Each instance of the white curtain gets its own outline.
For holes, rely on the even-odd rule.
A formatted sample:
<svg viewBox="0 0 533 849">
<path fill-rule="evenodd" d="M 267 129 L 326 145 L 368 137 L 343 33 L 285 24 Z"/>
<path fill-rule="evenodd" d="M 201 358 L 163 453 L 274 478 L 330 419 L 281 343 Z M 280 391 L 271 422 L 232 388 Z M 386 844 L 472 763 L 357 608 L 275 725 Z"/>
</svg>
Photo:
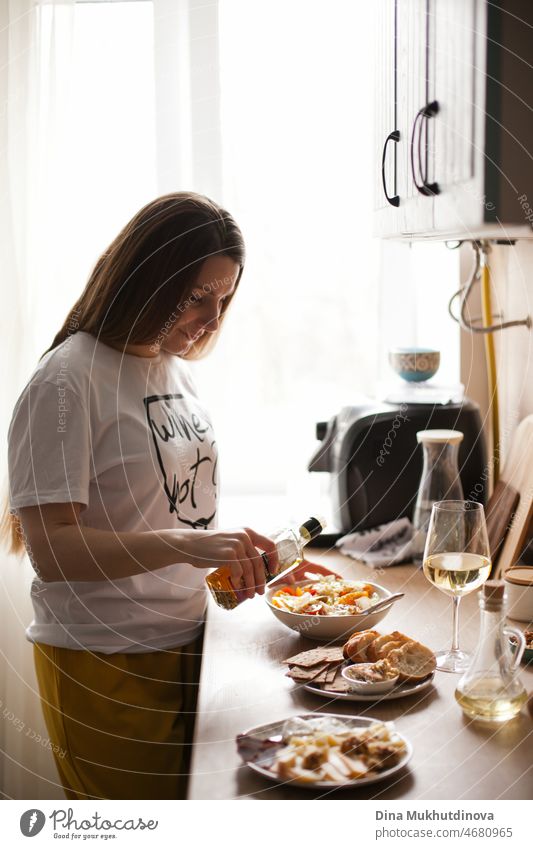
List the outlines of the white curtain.
<svg viewBox="0 0 533 849">
<path fill-rule="evenodd" d="M 157 167 L 158 194 L 190 188 L 220 202 L 222 198 L 222 146 L 220 112 L 218 1 L 207 3 L 203 0 L 153 0 Z"/>
<path fill-rule="evenodd" d="M 10 0 L 0 5 L 1 68 L 0 73 L 0 208 L 1 268 L 0 312 L 3 319 L 2 394 L 0 410 L 1 445 L 5 446 L 7 429 L 14 402 L 36 361 L 43 303 L 58 296 L 54 284 L 54 268 L 50 264 L 53 246 L 45 239 L 51 228 L 41 223 L 57 215 L 64 201 L 63 191 L 64 181 L 58 179 L 63 151 L 65 109 L 64 85 L 68 80 L 69 55 L 73 0 L 67 0 L 45 9 L 48 4 L 34 0 Z M 28 590 L 33 572 L 27 559 L 19 561 L 2 552 L 0 572 L 2 599 L 0 622 L 0 736 L 2 755 L 0 787 L 4 796 L 10 798 L 62 798 L 38 699 L 31 648 L 24 638 L 24 629 L 32 616 Z M 1 478 L 7 489 L 6 448 L 1 451 Z M 42 276 L 46 267 L 49 271 L 44 281 Z M 61 265 L 59 253 L 54 266 Z"/>
<path fill-rule="evenodd" d="M 41 354 L 47 348 L 102 250 L 140 207 L 161 193 L 190 188 L 219 199 L 221 162 L 218 108 L 217 3 L 200 0 L 147 0 L 90 3 L 83 0 L 4 0 L 0 7 L 0 243 L 2 337 L 6 348 L 1 360 L 2 394 L 0 405 L 0 478 L 7 487 L 6 436 L 13 405 Z M 23 635 L 32 615 L 28 589 L 33 573 L 28 560 L 19 561 L 0 551 L 0 607 L 0 794 L 9 798 L 62 798 L 38 699 L 31 647 Z"/>
</svg>

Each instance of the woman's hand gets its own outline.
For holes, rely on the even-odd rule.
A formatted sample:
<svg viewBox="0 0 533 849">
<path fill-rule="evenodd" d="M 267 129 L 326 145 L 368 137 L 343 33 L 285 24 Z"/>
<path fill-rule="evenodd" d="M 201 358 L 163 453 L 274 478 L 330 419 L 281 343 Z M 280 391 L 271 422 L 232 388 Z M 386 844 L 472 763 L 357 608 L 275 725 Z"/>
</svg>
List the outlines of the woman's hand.
<svg viewBox="0 0 533 849">
<path fill-rule="evenodd" d="M 334 575 L 339 578 L 341 577 L 327 568 L 304 559 L 293 571 L 283 578 L 269 583 L 269 586 L 291 584 L 306 578 L 306 573 L 325 575 Z"/>
<path fill-rule="evenodd" d="M 264 560 L 257 549 L 265 552 L 268 557 L 270 571 L 279 571 L 279 560 L 274 541 L 248 528 L 241 528 L 233 530 L 222 531 L 214 530 L 210 531 L 190 530 L 180 531 L 176 548 L 193 567 L 205 569 L 227 565 L 231 571 L 231 582 L 235 590 L 244 592 L 248 598 L 252 598 L 256 593 L 263 594 L 265 586 Z"/>
</svg>

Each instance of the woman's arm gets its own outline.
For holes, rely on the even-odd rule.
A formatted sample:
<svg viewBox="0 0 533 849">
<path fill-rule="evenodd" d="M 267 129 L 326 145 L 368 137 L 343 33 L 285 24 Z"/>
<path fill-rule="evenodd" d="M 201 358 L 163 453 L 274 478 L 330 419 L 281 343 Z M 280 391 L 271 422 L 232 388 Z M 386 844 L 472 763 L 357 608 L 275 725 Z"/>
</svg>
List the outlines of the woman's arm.
<svg viewBox="0 0 533 849">
<path fill-rule="evenodd" d="M 97 581 L 122 578 L 181 562 L 188 563 L 197 568 L 205 569 L 224 564 L 230 566 L 232 583 L 237 589 L 244 586 L 250 599 L 257 592 L 264 592 L 265 579 L 262 559 L 257 550 L 256 546 L 267 553 L 271 570 L 276 572 L 280 566 L 274 542 L 249 528 L 224 531 L 175 529 L 143 532 L 122 532 L 104 531 L 80 525 L 79 520 L 82 505 L 77 503 L 58 503 L 19 508 L 18 513 L 22 528 L 25 545 L 36 572 L 43 581 Z"/>
</svg>

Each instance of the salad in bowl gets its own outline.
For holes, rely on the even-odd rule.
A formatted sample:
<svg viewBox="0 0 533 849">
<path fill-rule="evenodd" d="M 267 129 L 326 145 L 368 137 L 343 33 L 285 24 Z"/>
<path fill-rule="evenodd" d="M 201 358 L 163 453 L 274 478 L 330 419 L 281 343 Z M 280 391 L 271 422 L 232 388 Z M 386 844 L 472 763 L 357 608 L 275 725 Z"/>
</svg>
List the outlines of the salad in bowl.
<svg viewBox="0 0 533 849">
<path fill-rule="evenodd" d="M 294 613 L 325 616 L 336 615 L 344 616 L 351 615 L 356 615 L 363 612 L 381 599 L 376 585 L 360 581 L 345 580 L 334 575 L 316 576 L 317 580 L 291 585 L 284 586 L 276 590 L 271 597 L 272 605 L 282 610 Z"/>
<path fill-rule="evenodd" d="M 371 628 L 387 614 L 389 606 L 374 612 L 365 613 L 369 608 L 391 595 L 390 591 L 380 585 L 370 582 L 343 579 L 336 575 L 321 575 L 317 574 L 305 580 L 285 585 L 279 585 L 268 588 L 265 597 L 268 605 L 275 616 L 288 627 L 317 640 L 326 640 L 339 639 L 359 628 Z"/>
</svg>

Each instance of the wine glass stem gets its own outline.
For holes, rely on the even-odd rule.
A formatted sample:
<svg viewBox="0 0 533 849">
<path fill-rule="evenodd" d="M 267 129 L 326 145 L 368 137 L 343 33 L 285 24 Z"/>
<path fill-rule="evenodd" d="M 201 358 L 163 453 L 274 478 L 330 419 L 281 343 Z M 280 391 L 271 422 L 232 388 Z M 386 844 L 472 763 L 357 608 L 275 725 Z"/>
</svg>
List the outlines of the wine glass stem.
<svg viewBox="0 0 533 849">
<path fill-rule="evenodd" d="M 457 652 L 459 649 L 459 619 L 458 615 L 461 598 L 460 596 L 453 596 L 453 640 L 451 650 L 453 652 Z"/>
</svg>

